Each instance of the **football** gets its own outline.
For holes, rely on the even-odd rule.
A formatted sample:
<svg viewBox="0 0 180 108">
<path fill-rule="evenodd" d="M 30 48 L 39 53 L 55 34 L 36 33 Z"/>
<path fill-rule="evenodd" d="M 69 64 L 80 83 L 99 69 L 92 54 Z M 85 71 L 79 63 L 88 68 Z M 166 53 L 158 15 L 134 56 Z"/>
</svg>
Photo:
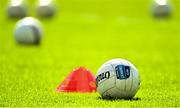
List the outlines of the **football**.
<svg viewBox="0 0 180 108">
<path fill-rule="evenodd" d="M 7 14 L 9 17 L 16 18 L 22 18 L 26 16 L 27 16 L 28 12 L 26 11 L 28 11 L 27 4 L 25 0 L 10 0 L 8 5 L 7 8 Z"/>
<path fill-rule="evenodd" d="M 167 17 L 171 16 L 172 12 L 172 8 L 169 2 L 167 1 L 169 0 L 155 0 L 152 7 L 152 14 L 156 17 L 160 18 L 163 17 Z"/>
<path fill-rule="evenodd" d="M 42 26 L 40 21 L 32 17 L 27 17 L 25 18 L 24 18 L 17 22 L 16 27 L 15 25 L 14 35 L 16 42 L 20 44 L 36 44 L 36 45 L 40 44 L 42 37 L 43 33 L 42 32 Z"/>
<path fill-rule="evenodd" d="M 122 59 L 113 59 L 104 63 L 100 68 L 97 73 L 96 78 L 96 82 L 97 90 L 103 98 L 114 98 L 129 99 L 133 98 L 138 90 L 140 86 L 140 77 L 138 72 L 136 68 L 133 64 L 126 60 Z"/>
<path fill-rule="evenodd" d="M 36 14 L 41 17 L 50 17 L 54 16 L 56 9 L 56 7 L 53 1 L 54 0 L 39 0 L 38 3 L 36 11 Z"/>
</svg>

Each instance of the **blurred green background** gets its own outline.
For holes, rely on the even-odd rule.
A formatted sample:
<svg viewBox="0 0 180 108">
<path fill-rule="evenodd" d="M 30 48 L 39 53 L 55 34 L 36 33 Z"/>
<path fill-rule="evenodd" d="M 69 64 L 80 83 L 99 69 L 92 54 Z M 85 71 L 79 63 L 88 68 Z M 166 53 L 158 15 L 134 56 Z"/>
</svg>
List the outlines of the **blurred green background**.
<svg viewBox="0 0 180 108">
<path fill-rule="evenodd" d="M 18 19 L 11 19 L 6 16 L 6 12 L 7 0 L 1 0 L 0 3 L 0 106 L 56 106 L 85 107 L 89 106 L 96 107 L 108 107 L 131 106 L 157 106 L 161 107 L 166 106 L 180 106 L 180 79 L 179 75 L 180 71 L 180 17 L 180 0 L 172 0 L 173 14 L 171 18 L 169 19 L 158 20 L 152 17 L 150 9 L 152 1 L 150 0 L 56 0 L 58 11 L 54 17 L 50 19 L 44 19 L 40 18 L 43 24 L 44 30 L 44 37 L 40 46 L 24 46 L 16 44 L 13 34 L 13 30 Z M 136 95 L 134 100 L 102 100 L 98 93 L 87 94 L 71 93 L 58 93 L 54 91 L 58 85 L 69 73 L 74 68 L 80 66 L 85 66 L 91 70 L 95 74 L 100 66 L 106 61 L 113 58 L 123 58 L 132 62 L 138 68 L 141 78 L 141 87 Z M 35 16 L 35 4 L 36 0 L 29 0 L 29 16 Z"/>
</svg>

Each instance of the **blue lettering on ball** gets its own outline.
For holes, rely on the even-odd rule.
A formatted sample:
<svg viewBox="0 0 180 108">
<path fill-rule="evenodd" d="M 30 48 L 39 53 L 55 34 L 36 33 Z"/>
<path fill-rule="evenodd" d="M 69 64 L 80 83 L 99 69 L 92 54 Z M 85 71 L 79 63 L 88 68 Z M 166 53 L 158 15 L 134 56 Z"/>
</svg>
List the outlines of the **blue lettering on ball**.
<svg viewBox="0 0 180 108">
<path fill-rule="evenodd" d="M 130 77 L 130 66 L 118 65 L 115 67 L 116 75 L 117 79 L 121 79 L 119 80 L 123 79 L 126 79 Z"/>
</svg>

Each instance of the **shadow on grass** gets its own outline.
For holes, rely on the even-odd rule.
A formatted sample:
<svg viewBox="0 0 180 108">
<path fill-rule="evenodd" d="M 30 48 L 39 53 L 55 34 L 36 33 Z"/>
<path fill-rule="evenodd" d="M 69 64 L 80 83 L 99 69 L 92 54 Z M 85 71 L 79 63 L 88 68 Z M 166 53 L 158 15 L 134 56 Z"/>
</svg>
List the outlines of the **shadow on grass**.
<svg viewBox="0 0 180 108">
<path fill-rule="evenodd" d="M 123 100 L 128 101 L 138 101 L 142 99 L 138 97 L 134 98 L 124 98 L 126 99 L 122 98 L 117 98 L 109 97 L 103 98 L 100 96 L 96 99 L 100 100 L 109 101 L 115 101 L 120 100 L 118 101 L 122 100 L 123 102 Z"/>
</svg>

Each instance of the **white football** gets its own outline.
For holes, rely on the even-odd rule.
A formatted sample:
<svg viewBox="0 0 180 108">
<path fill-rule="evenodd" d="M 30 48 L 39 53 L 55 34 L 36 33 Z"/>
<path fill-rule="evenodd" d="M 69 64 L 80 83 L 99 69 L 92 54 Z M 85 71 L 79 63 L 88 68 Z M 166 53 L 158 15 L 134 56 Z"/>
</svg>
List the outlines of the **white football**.
<svg viewBox="0 0 180 108">
<path fill-rule="evenodd" d="M 55 6 L 53 0 L 39 0 L 38 5 L 36 10 L 36 14 L 41 17 L 50 17 L 54 16 L 56 8 L 55 10 Z"/>
<path fill-rule="evenodd" d="M 133 64 L 126 60 L 122 59 L 113 59 L 106 62 L 102 65 L 98 71 L 97 75 L 96 76 L 96 80 L 97 90 L 103 98 L 118 98 L 129 99 L 134 97 L 140 86 L 140 77 L 138 72 L 136 68 Z"/>
<path fill-rule="evenodd" d="M 155 17 L 167 17 L 171 15 L 172 11 L 172 9 L 170 8 L 172 8 L 169 2 L 167 1 L 169 0 L 155 0 L 153 5 L 152 8 L 152 12 Z"/>
<path fill-rule="evenodd" d="M 10 0 L 10 1 L 7 8 L 7 15 L 10 17 L 14 17 L 21 18 L 27 16 L 27 5 L 25 1 L 23 0 Z"/>
<path fill-rule="evenodd" d="M 21 20 L 18 22 L 17 23 L 15 27 L 14 34 L 15 39 L 17 43 L 28 44 L 39 44 L 41 40 L 42 36 L 42 29 L 41 24 L 37 19 L 30 17 L 26 17 L 28 18 L 25 18 Z"/>
</svg>

